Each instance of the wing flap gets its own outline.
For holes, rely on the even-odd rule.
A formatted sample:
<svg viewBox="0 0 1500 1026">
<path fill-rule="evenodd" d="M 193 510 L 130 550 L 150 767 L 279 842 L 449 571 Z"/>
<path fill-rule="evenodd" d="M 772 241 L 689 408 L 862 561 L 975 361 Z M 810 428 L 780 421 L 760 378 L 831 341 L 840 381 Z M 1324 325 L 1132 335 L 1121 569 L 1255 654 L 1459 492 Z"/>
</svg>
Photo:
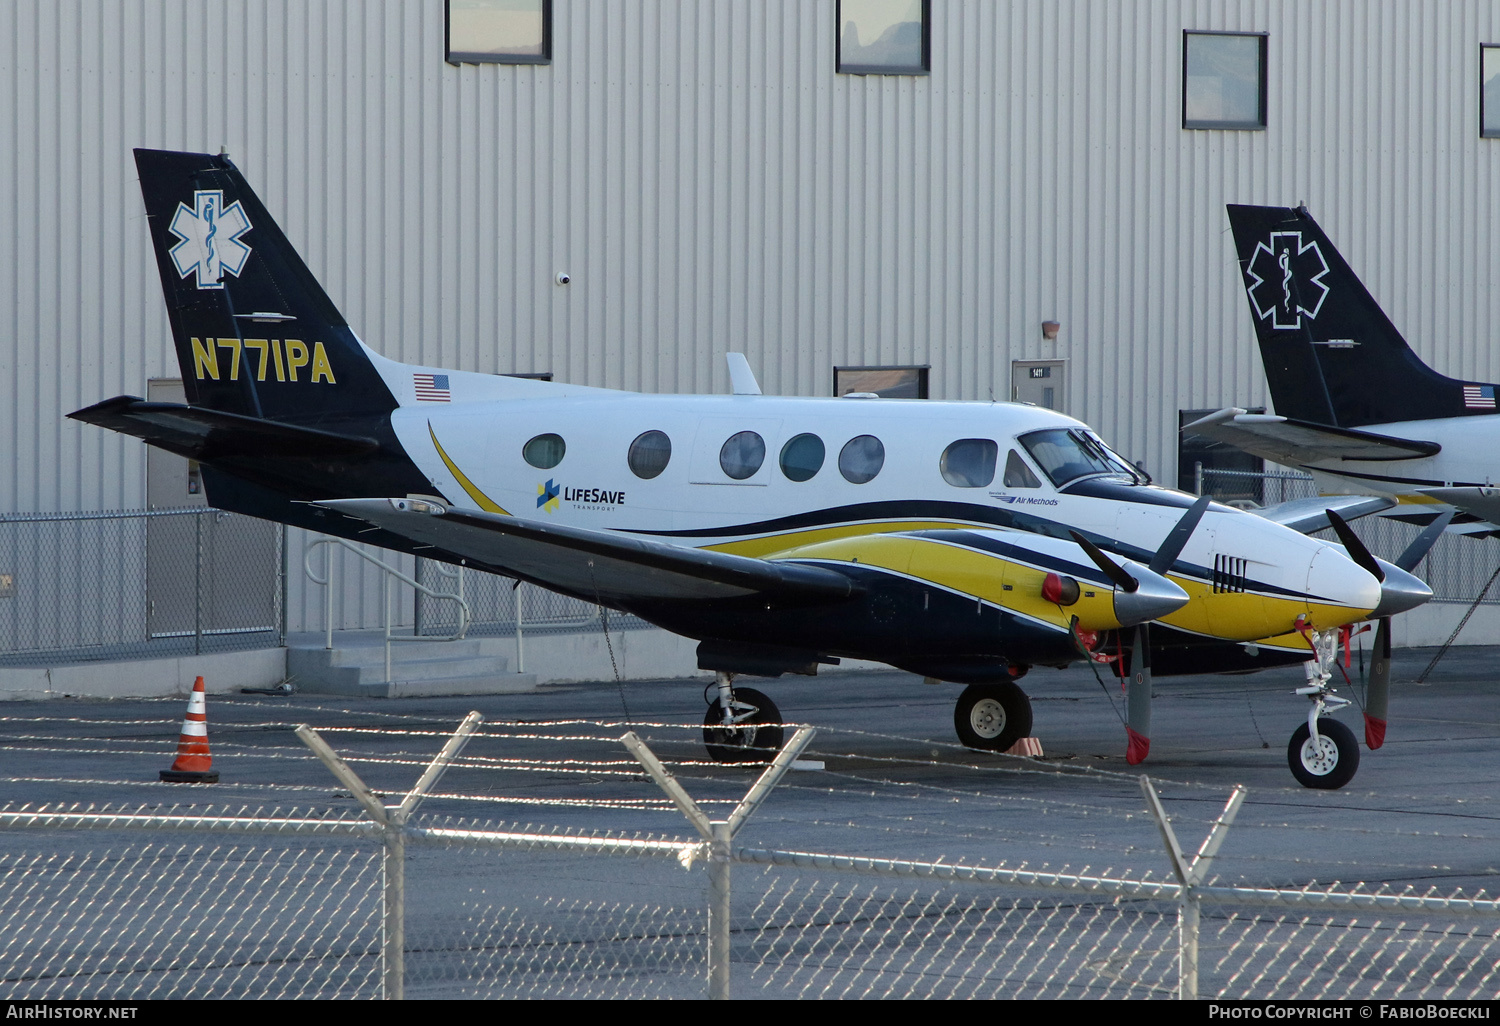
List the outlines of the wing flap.
<svg viewBox="0 0 1500 1026">
<path fill-rule="evenodd" d="M 465 556 L 492 568 L 614 605 L 646 600 L 710 600 L 762 595 L 786 601 L 823 602 L 847 599 L 859 590 L 850 578 L 834 570 L 791 562 L 779 562 L 685 547 L 613 532 L 528 521 L 500 514 L 444 508 L 435 503 L 400 499 L 346 499 L 324 501 L 316 504 L 365 521 L 412 540 Z"/>
<path fill-rule="evenodd" d="M 1294 420 L 1276 415 L 1252 414 L 1237 408 L 1227 408 L 1184 426 L 1183 430 L 1231 445 L 1279 464 L 1295 466 L 1332 460 L 1389 461 L 1413 459 L 1434 455 L 1441 451 L 1441 445 L 1435 442 L 1400 438 Z"/>
</svg>

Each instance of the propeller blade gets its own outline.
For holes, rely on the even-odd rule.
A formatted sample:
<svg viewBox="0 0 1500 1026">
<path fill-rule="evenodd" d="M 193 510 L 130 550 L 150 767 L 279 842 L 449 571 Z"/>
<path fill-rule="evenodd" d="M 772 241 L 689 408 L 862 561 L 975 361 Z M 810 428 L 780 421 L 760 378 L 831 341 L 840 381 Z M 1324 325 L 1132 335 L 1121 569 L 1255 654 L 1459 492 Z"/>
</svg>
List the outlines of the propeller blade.
<svg viewBox="0 0 1500 1026">
<path fill-rule="evenodd" d="M 1366 745 L 1371 751 L 1380 748 L 1384 742 L 1387 724 L 1390 675 L 1391 641 L 1390 636 L 1391 618 L 1387 616 L 1379 620 L 1373 648 L 1364 716 Z"/>
<path fill-rule="evenodd" d="M 1455 516 L 1456 511 L 1450 510 L 1429 524 L 1394 562 L 1403 570 L 1412 572 L 1430 550 Z"/>
<path fill-rule="evenodd" d="M 1131 661 L 1131 673 L 1127 687 L 1127 745 L 1126 762 L 1132 766 L 1140 764 L 1149 754 L 1151 725 L 1151 679 L 1149 629 L 1147 623 L 1135 627 Z"/>
<path fill-rule="evenodd" d="M 1373 555 L 1353 531 L 1345 520 L 1332 509 L 1328 509 L 1327 513 L 1330 523 L 1352 560 L 1372 575 L 1380 582 L 1384 582 L 1386 575 Z"/>
<path fill-rule="evenodd" d="M 1126 571 L 1123 567 L 1108 556 L 1094 544 L 1077 532 L 1070 530 L 1071 536 L 1103 573 L 1118 587 L 1123 591 L 1133 593 L 1139 588 L 1139 582 Z"/>
<path fill-rule="evenodd" d="M 1169 533 L 1149 564 L 1149 569 L 1158 574 L 1164 574 L 1173 564 L 1196 528 L 1211 500 L 1211 496 L 1203 496 L 1193 504 Z"/>
</svg>

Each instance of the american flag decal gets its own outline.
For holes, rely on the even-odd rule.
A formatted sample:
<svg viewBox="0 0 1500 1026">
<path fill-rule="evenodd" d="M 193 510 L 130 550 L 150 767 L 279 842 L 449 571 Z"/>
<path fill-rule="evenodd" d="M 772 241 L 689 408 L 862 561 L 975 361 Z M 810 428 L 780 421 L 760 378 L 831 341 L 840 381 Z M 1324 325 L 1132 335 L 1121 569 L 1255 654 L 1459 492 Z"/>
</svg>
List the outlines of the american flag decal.
<svg viewBox="0 0 1500 1026">
<path fill-rule="evenodd" d="M 446 402 L 452 401 L 449 386 L 449 375 L 442 374 L 414 373 L 413 378 L 416 398 L 423 401 Z"/>
<path fill-rule="evenodd" d="M 1493 385 L 1466 385 L 1462 387 L 1465 408 L 1475 408 L 1492 409 L 1496 408 L 1496 403 Z"/>
</svg>

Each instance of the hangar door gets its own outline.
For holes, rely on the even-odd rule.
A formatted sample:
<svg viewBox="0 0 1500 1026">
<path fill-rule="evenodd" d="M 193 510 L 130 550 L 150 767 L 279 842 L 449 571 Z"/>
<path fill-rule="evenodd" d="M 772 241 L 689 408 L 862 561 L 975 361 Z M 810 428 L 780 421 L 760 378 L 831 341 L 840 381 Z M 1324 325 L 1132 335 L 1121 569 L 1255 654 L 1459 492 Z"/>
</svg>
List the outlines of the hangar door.
<svg viewBox="0 0 1500 1026">
<path fill-rule="evenodd" d="M 1032 403 L 1030 404 L 1066 413 L 1067 394 L 1066 389 L 1066 361 L 1054 360 L 1050 361 L 1015 361 L 1012 365 L 1012 401 Z"/>
</svg>

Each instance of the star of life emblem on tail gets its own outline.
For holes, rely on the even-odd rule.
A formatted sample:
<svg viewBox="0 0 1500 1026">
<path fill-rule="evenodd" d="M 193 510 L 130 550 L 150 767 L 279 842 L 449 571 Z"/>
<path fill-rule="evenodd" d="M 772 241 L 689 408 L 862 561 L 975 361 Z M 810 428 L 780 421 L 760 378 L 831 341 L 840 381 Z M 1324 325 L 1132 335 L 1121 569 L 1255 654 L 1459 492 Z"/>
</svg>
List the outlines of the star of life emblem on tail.
<svg viewBox="0 0 1500 1026">
<path fill-rule="evenodd" d="M 1303 244 L 1301 231 L 1271 232 L 1269 242 L 1259 242 L 1245 270 L 1248 295 L 1259 320 L 1270 320 L 1276 330 L 1294 330 L 1302 327 L 1302 316 L 1315 320 L 1330 290 L 1322 280 L 1330 270 L 1316 240 Z"/>
<path fill-rule="evenodd" d="M 195 273 L 198 289 L 222 289 L 225 274 L 239 275 L 252 249 L 239 238 L 252 227 L 239 201 L 225 207 L 221 190 L 199 190 L 194 193 L 194 208 L 180 202 L 168 228 L 179 240 L 169 253 L 181 278 Z"/>
</svg>

